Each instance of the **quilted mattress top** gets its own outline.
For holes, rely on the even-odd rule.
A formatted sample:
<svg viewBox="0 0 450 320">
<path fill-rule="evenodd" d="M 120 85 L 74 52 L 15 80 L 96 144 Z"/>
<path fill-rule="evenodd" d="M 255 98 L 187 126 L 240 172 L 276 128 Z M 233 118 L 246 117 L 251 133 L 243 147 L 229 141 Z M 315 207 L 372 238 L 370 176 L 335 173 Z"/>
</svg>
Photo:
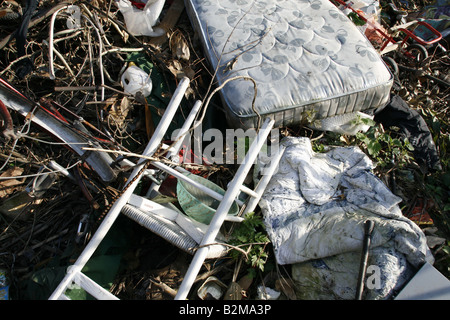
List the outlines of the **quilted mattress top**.
<svg viewBox="0 0 450 320">
<path fill-rule="evenodd" d="M 257 96 L 255 107 L 260 115 L 279 111 L 366 90 L 391 81 L 391 74 L 374 48 L 349 19 L 328 0 L 186 0 L 193 21 L 201 35 L 212 67 L 217 69 L 217 79 L 221 85 L 228 78 L 239 76 L 248 76 L 257 82 Z M 228 106 L 234 114 L 240 117 L 254 116 L 252 105 L 254 87 L 252 81 L 236 80 L 227 83 L 222 92 Z"/>
</svg>

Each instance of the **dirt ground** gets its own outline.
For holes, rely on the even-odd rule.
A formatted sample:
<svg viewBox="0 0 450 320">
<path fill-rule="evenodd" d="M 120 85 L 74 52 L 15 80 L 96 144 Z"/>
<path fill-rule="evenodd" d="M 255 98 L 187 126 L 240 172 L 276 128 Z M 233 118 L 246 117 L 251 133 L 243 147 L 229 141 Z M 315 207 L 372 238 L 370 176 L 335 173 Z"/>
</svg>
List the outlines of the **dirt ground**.
<svg viewBox="0 0 450 320">
<path fill-rule="evenodd" d="M 91 1 L 73 1 L 102 32 L 96 33 L 92 25 L 70 33 L 65 32 L 67 16 L 62 12 L 54 22 L 55 76 L 52 80 L 49 64 L 49 36 L 52 14 L 66 2 L 40 1 L 37 10 L 33 13 L 27 35 L 26 54 L 21 56 L 13 32 L 20 26 L 22 5 L 12 1 L 2 1 L 0 9 L 0 76 L 25 96 L 36 102 L 44 98 L 52 101 L 61 114 L 69 119 L 83 121 L 91 136 L 97 136 L 103 147 L 141 154 L 173 90 L 184 75 L 192 80 L 185 99 L 190 103 L 204 99 L 213 80 L 186 12 L 171 12 L 170 7 L 175 1 L 167 1 L 161 15 L 161 20 L 170 12 L 176 17 L 169 21 L 172 25 L 165 37 L 133 37 L 125 29 L 122 16 L 112 1 Z M 24 206 L 12 216 L 0 215 L 0 267 L 8 270 L 11 281 L 10 297 L 15 300 L 46 299 L 66 266 L 73 263 L 99 225 L 108 209 L 122 189 L 130 173 L 126 168 L 111 183 L 105 183 L 91 167 L 79 162 L 80 157 L 68 148 L 56 142 L 52 135 L 33 124 L 26 126 L 24 116 L 10 111 L 13 127 L 27 134 L 17 140 L 0 135 L 0 176 L 17 178 L 0 181 L 0 197 L 4 206 L 8 200 L 15 199 Z M 436 241 L 431 248 L 436 258 L 436 266 L 445 276 L 450 277 L 450 203 L 448 199 L 450 183 L 448 151 L 450 147 L 449 124 L 449 44 L 443 39 L 440 48 L 433 46 L 428 49 L 429 57 L 423 61 L 413 62 L 392 54 L 399 66 L 399 85 L 391 89 L 422 115 L 429 127 L 441 159 L 442 170 L 434 171 L 424 170 L 409 156 L 402 165 L 377 166 L 376 174 L 389 185 L 392 175 L 396 177 L 397 189 L 403 198 L 402 209 L 404 214 L 414 220 Z M 99 257 L 98 266 L 115 264 L 102 281 L 110 284 L 110 291 L 121 299 L 140 300 L 171 300 L 182 280 L 192 256 L 124 217 L 120 217 L 104 247 L 106 262 Z M 190 298 L 199 299 L 196 291 L 209 276 L 216 276 L 224 283 L 230 283 L 233 277 L 242 281 L 243 299 L 256 299 L 258 284 L 279 288 L 281 279 L 289 279 L 289 266 L 278 266 L 270 253 L 263 273 L 257 270 L 254 280 L 248 280 L 246 266 L 230 256 L 206 262 L 194 285 Z M 145 58 L 159 73 L 161 92 L 159 97 L 150 104 L 143 100 L 124 94 L 120 79 L 132 53 L 139 59 Z M 60 174 L 40 198 L 22 198 L 33 184 L 33 176 L 51 161 L 71 170 L 74 181 Z M 304 126 L 282 129 L 284 135 L 309 136 L 318 144 L 343 145 L 359 144 L 366 152 L 368 147 L 353 137 L 312 131 Z M 230 181 L 236 169 L 232 166 L 199 167 L 200 172 L 223 188 Z M 432 1 L 415 0 L 398 2 L 396 6 L 414 16 Z M 214 98 L 211 102 L 210 126 L 222 126 L 221 101 Z M 104 79 L 100 79 L 95 62 L 99 52 L 99 36 L 102 40 Z M 153 181 L 145 177 L 138 189 L 143 195 Z M 285 285 L 284 298 L 296 298 Z M 167 184 L 166 196 L 173 196 L 173 185 Z M 270 243 L 264 248 L 270 252 Z M 102 98 L 101 83 L 105 90 Z"/>
</svg>

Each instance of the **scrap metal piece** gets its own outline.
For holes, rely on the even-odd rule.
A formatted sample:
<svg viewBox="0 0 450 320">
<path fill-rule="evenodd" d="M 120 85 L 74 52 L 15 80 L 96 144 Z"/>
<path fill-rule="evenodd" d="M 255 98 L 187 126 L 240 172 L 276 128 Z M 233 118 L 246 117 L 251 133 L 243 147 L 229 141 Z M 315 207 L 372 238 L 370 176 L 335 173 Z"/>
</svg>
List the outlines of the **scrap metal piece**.
<svg viewBox="0 0 450 320">
<path fill-rule="evenodd" d="M 56 118 L 39 107 L 33 111 L 36 104 L 29 100 L 20 98 L 11 92 L 3 86 L 0 86 L 0 99 L 7 107 L 20 113 L 22 116 L 26 117 L 33 113 L 31 119 L 34 123 L 54 135 L 55 137 L 64 142 L 74 151 L 84 159 L 97 173 L 104 182 L 109 182 L 116 178 L 116 174 L 112 168 L 113 160 L 109 154 L 105 152 L 95 151 L 86 151 L 81 148 L 86 147 L 101 147 L 96 141 L 88 138 L 67 124 Z"/>
</svg>

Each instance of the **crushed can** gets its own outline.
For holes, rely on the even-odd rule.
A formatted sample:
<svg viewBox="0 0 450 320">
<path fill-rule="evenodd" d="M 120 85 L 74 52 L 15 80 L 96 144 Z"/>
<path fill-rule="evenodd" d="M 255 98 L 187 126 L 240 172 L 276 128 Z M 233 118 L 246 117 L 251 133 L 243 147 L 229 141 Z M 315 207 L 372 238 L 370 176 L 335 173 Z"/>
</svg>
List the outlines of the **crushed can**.
<svg viewBox="0 0 450 320">
<path fill-rule="evenodd" d="M 9 284 L 8 273 L 6 269 L 0 269 L 0 301 L 3 300 L 9 300 Z"/>
</svg>

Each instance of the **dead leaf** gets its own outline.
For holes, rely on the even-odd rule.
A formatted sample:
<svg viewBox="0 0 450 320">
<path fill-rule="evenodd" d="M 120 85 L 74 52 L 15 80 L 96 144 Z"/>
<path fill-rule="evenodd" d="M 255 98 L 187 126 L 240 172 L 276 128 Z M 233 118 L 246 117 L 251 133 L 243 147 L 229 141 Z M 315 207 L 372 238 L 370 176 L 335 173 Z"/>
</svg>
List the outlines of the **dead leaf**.
<svg viewBox="0 0 450 320">
<path fill-rule="evenodd" d="M 130 100 L 125 96 L 120 101 L 120 105 L 118 100 L 114 101 L 109 112 L 109 115 L 113 117 L 115 123 L 118 127 L 122 127 L 123 124 L 128 114 L 132 107 Z"/>
<path fill-rule="evenodd" d="M 169 44 L 170 46 L 171 52 L 179 59 L 185 60 L 189 60 L 190 56 L 190 52 L 188 44 L 183 35 L 178 31 L 176 31 L 171 35 Z"/>
<path fill-rule="evenodd" d="M 182 67 L 181 63 L 177 60 L 174 60 L 168 63 L 168 68 L 171 73 L 179 79 L 180 78 L 184 75 L 184 72 L 182 71 Z"/>
<path fill-rule="evenodd" d="M 189 79 L 193 79 L 195 75 L 195 71 L 190 67 L 188 66 L 184 67 L 181 62 L 177 60 L 172 60 L 174 61 L 169 62 L 167 67 L 172 74 L 178 78 L 176 79 L 180 79 L 184 77 L 188 77 Z"/>
<path fill-rule="evenodd" d="M 5 180 L 1 180 L 0 183 L 0 198 L 2 198 L 10 194 L 11 194 L 19 188 L 15 186 L 17 186 L 23 184 L 23 181 L 22 181 L 15 179 L 9 179 Z M 0 177 L 15 177 L 20 176 L 23 172 L 23 168 L 17 167 L 13 167 L 8 169 L 0 175 Z"/>
</svg>

